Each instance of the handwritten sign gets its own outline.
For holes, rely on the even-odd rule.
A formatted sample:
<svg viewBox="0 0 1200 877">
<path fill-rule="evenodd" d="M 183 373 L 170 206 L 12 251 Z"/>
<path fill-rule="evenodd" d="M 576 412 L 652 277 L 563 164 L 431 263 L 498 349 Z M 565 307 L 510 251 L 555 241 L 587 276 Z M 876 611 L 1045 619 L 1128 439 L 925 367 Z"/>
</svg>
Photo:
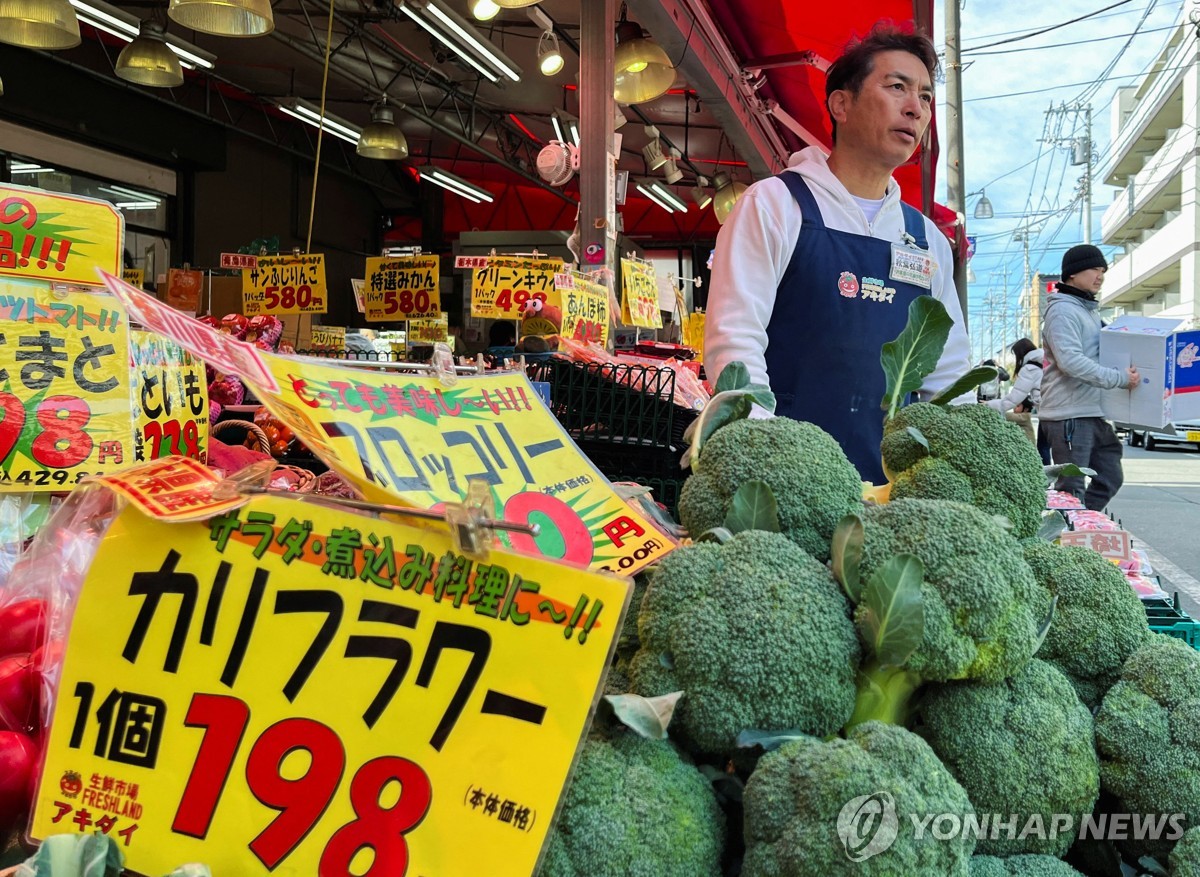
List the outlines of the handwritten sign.
<svg viewBox="0 0 1200 877">
<path fill-rule="evenodd" d="M 438 342 L 446 342 L 448 338 L 448 316 L 447 312 L 442 312 L 437 318 L 424 318 L 410 322 L 408 339 L 410 344 L 430 344 Z"/>
<path fill-rule="evenodd" d="M 364 304 L 367 322 L 406 320 L 424 316 L 436 316 L 440 311 L 440 257 L 435 255 L 393 258 L 367 258 Z"/>
<path fill-rule="evenodd" d="M 1111 560 L 1129 560 L 1131 556 L 1131 533 L 1123 530 L 1078 530 L 1062 532 L 1059 537 L 1060 544 L 1081 546 L 1092 550 Z"/>
<path fill-rule="evenodd" d="M 259 257 L 255 268 L 242 270 L 243 312 L 245 316 L 315 313 L 327 313 L 327 302 L 324 254 L 302 254 Z"/>
<path fill-rule="evenodd" d="M 662 328 L 656 275 L 652 264 L 623 258 L 621 262 L 622 276 L 622 324 L 646 328 Z"/>
<path fill-rule="evenodd" d="M 163 875 L 182 862 L 203 861 L 217 874 L 350 874 L 370 855 L 371 872 L 398 876 L 475 874 L 485 850 L 489 876 L 526 877 L 535 870 L 579 744 L 591 716 L 631 591 L 631 582 L 497 550 L 481 561 L 458 553 L 443 530 L 423 529 L 270 496 L 202 523 L 162 524 L 128 507 L 109 528 L 81 589 L 67 645 L 30 832 L 35 840 L 66 831 L 101 831 L 115 840 L 132 872 Z"/>
<path fill-rule="evenodd" d="M 563 303 L 563 317 L 562 336 L 581 342 L 591 342 L 604 346 L 608 341 L 610 324 L 609 309 L 609 299 L 607 287 L 581 278 L 573 278 L 570 287 L 560 290 Z"/>
<path fill-rule="evenodd" d="M 42 190 L 0 183 L 0 278 L 25 277 L 70 284 L 99 285 L 98 269 L 113 273 L 120 273 L 123 255 L 124 220 L 122 214 L 108 201 L 63 194 L 51 194 Z"/>
<path fill-rule="evenodd" d="M 555 286 L 555 275 L 564 269 L 561 259 L 534 260 L 508 257 L 489 257 L 487 267 L 473 271 L 471 294 L 471 315 L 475 317 L 502 319 L 520 319 L 525 305 L 531 299 L 535 298 L 553 306 L 561 306 L 561 301 Z"/>
<path fill-rule="evenodd" d="M 327 351 L 341 351 L 345 349 L 345 343 L 346 327 L 336 326 L 312 325 L 311 330 L 311 345 L 313 349 Z"/>
<path fill-rule="evenodd" d="M 130 404 L 129 339 L 128 318 L 120 301 L 107 295 L 73 291 L 67 296 L 58 296 L 45 281 L 0 279 L 0 476 L 0 491 L 64 491 L 90 475 L 113 471 L 133 462 L 133 422 Z"/>
<path fill-rule="evenodd" d="M 122 270 L 122 279 L 134 286 L 140 288 L 144 287 L 144 269 L 134 269 L 126 268 Z"/>
<path fill-rule="evenodd" d="M 207 459 L 209 431 L 209 406 L 204 363 L 170 339 L 151 332 L 134 330 L 130 334 L 132 392 L 137 421 L 134 437 L 134 459 L 139 461 L 177 455 L 203 461 Z"/>
</svg>

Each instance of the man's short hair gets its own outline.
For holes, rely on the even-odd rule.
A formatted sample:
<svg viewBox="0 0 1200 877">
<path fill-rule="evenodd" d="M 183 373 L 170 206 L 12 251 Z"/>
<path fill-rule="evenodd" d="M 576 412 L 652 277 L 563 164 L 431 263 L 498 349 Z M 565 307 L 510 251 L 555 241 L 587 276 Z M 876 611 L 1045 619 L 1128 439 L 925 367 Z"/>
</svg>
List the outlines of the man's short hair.
<svg viewBox="0 0 1200 877">
<path fill-rule="evenodd" d="M 846 90 L 855 96 L 859 94 L 867 76 L 873 71 L 875 54 L 891 51 L 902 51 L 914 55 L 924 64 L 932 80 L 938 68 L 938 62 L 936 50 L 928 38 L 922 34 L 899 28 L 893 24 L 877 23 L 865 38 L 851 42 L 841 56 L 830 65 L 826 72 L 826 108 L 829 113 L 829 98 L 835 90 Z M 836 144 L 836 121 L 830 111 L 833 139 Z"/>
</svg>

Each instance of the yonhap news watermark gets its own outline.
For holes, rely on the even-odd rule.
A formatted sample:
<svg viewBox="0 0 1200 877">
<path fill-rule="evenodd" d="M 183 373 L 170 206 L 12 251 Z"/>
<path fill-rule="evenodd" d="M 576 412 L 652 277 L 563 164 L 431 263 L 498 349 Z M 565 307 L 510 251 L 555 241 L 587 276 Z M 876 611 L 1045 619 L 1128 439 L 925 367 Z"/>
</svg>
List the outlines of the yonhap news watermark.
<svg viewBox="0 0 1200 877">
<path fill-rule="evenodd" d="M 838 833 L 850 861 L 862 862 L 892 847 L 903 826 L 918 841 L 946 841 L 969 838 L 998 840 L 1055 839 L 1065 835 L 1080 839 L 1123 841 L 1178 841 L 1188 827 L 1185 813 L 1137 813 L 1077 814 L 1037 814 L 949 813 L 927 814 L 908 813 L 903 820 L 897 815 L 894 797 L 884 790 L 849 800 L 841 810 L 837 822 Z"/>
</svg>

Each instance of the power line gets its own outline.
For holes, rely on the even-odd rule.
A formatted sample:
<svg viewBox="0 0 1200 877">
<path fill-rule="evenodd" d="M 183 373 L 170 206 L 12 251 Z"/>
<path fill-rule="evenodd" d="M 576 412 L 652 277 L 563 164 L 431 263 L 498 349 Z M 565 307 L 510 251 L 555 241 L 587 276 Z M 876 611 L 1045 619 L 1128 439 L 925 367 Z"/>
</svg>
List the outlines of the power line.
<svg viewBox="0 0 1200 877">
<path fill-rule="evenodd" d="M 1134 36 L 1141 32 L 1146 34 L 1176 29 L 1178 25 L 1173 24 L 1166 26 L 1143 31 L 1111 35 L 1062 43 L 1039 46 L 1005 49 L 994 51 L 979 51 L 963 50 L 962 55 L 970 54 L 980 56 L 1003 55 L 1017 53 L 1076 46 Z"/>
<path fill-rule="evenodd" d="M 1049 26 L 1021 35 L 968 49 L 963 50 L 964 54 L 969 51 L 974 51 L 1025 40 L 1096 16 L 1115 8 L 1128 4 L 1131 0 L 1117 0 L 1119 1 L 1094 12 L 1083 15 L 1061 23 Z"/>
</svg>

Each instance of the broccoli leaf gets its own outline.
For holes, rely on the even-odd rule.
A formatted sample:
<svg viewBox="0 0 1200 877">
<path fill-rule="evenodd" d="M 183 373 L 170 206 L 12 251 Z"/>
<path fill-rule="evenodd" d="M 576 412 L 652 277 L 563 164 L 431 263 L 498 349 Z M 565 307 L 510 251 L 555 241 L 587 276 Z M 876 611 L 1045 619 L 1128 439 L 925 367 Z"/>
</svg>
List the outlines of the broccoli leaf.
<svg viewBox="0 0 1200 877">
<path fill-rule="evenodd" d="M 747 530 L 763 530 L 774 532 L 781 532 L 776 499 L 771 488 L 762 480 L 749 480 L 741 485 L 733 496 L 731 507 L 724 522 L 726 529 L 735 534 Z"/>
<path fill-rule="evenodd" d="M 940 391 L 929 400 L 932 404 L 946 405 L 959 396 L 997 377 L 998 371 L 994 366 L 979 366 L 972 369 L 949 386 Z"/>
<path fill-rule="evenodd" d="M 884 344 L 881 353 L 881 363 L 887 379 L 885 395 L 881 405 L 889 420 L 893 417 L 907 394 L 919 389 L 925 377 L 933 371 L 943 352 L 953 321 L 942 304 L 930 295 L 920 295 L 910 303 L 907 326 L 896 339 Z"/>
<path fill-rule="evenodd" d="M 728 363 L 719 376 L 714 387 L 716 393 L 732 390 L 740 390 L 750 384 L 749 370 L 745 364 L 739 361 Z"/>
<path fill-rule="evenodd" d="M 1035 655 L 1039 651 L 1047 636 L 1051 627 L 1055 614 L 1059 600 L 1059 596 L 1055 594 L 1052 599 L 1047 616 L 1042 623 L 1037 633 L 1036 644 L 1034 650 Z"/>
<path fill-rule="evenodd" d="M 693 471 L 698 471 L 702 446 L 717 429 L 734 421 L 748 417 L 752 409 L 754 398 L 743 390 L 728 390 L 715 394 L 709 401 L 696 419 L 685 432 L 684 438 L 690 445 L 681 462 L 681 468 L 686 468 L 690 465 Z"/>
<path fill-rule="evenodd" d="M 901 666 L 922 643 L 924 630 L 923 606 L 921 588 L 925 566 L 915 555 L 899 554 L 888 559 L 872 576 L 863 592 L 863 613 L 859 625 L 872 651 L 883 666 Z"/>
<path fill-rule="evenodd" d="M 906 433 L 911 437 L 928 452 L 931 450 L 927 439 L 919 429 L 913 426 L 906 427 Z"/>
<path fill-rule="evenodd" d="M 862 556 L 864 540 L 864 523 L 858 515 L 848 514 L 840 520 L 833 534 L 831 548 L 832 571 L 852 602 L 859 603 L 861 596 L 860 564 Z"/>
<path fill-rule="evenodd" d="M 683 691 L 677 691 L 665 695 L 649 698 L 634 694 L 605 695 L 604 699 L 610 704 L 616 717 L 626 726 L 641 736 L 650 739 L 666 739 L 667 729 L 679 698 L 683 695 Z"/>
<path fill-rule="evenodd" d="M 1041 539 L 1050 542 L 1056 541 L 1067 525 L 1065 518 L 1060 511 L 1054 510 L 1043 515 L 1037 536 Z"/>
<path fill-rule="evenodd" d="M 745 729 L 739 733 L 734 743 L 738 748 L 745 749 L 761 748 L 765 752 L 774 751 L 786 743 L 802 739 L 813 739 L 811 735 L 796 730 L 770 731 L 751 729 Z"/>
<path fill-rule="evenodd" d="M 706 531 L 694 540 L 700 542 L 712 541 L 720 544 L 724 544 L 733 538 L 733 534 L 726 527 L 715 527 Z"/>
<path fill-rule="evenodd" d="M 1079 466 L 1073 463 L 1068 463 L 1064 464 L 1057 464 L 1044 467 L 1044 471 L 1047 478 L 1051 484 L 1060 477 L 1076 477 L 1083 476 L 1094 477 L 1097 472 L 1093 469 Z"/>
</svg>

